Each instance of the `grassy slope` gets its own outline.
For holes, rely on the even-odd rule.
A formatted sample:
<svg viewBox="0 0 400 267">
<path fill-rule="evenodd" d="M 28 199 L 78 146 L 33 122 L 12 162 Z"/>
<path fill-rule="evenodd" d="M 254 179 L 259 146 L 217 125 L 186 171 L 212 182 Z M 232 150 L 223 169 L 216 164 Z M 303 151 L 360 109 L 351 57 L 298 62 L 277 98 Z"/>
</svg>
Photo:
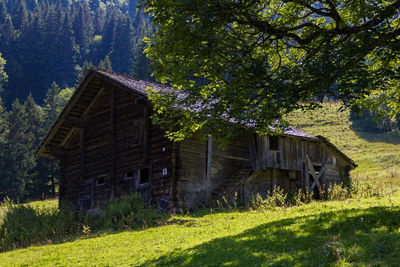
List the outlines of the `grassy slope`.
<svg viewBox="0 0 400 267">
<path fill-rule="evenodd" d="M 355 199 L 342 202 L 316 202 L 298 207 L 262 212 L 234 212 L 210 214 L 196 214 L 174 217 L 169 225 L 138 231 L 129 231 L 92 238 L 78 240 L 68 243 L 43 246 L 35 246 L 0 254 L 0 265 L 25 265 L 29 266 L 56 265 L 135 265 L 172 265 L 195 266 L 248 265 L 252 266 L 267 265 L 304 265 L 308 266 L 321 265 L 344 265 L 351 263 L 370 265 L 400 266 L 400 191 L 393 195 L 378 199 Z M 398 151 L 399 146 L 380 141 L 395 142 L 395 137 L 358 133 L 367 139 L 362 139 L 351 129 L 351 125 L 348 121 L 349 112 L 335 113 L 338 105 L 327 105 L 324 109 L 311 113 L 298 113 L 294 124 L 310 133 L 324 135 L 356 161 L 360 167 L 352 173 L 355 179 L 364 179 L 385 180 L 392 188 L 398 181 L 396 162 L 400 159 Z"/>
<path fill-rule="evenodd" d="M 353 130 L 353 124 L 350 120 L 350 111 L 346 110 L 338 112 L 340 105 L 333 103 L 327 103 L 322 108 L 312 112 L 302 112 L 300 111 L 293 113 L 289 120 L 291 124 L 313 135 L 321 135 L 327 138 L 347 155 L 355 161 L 358 166 L 352 173 L 353 179 L 370 179 L 383 181 L 390 186 L 390 182 L 399 186 L 400 172 L 400 166 L 398 166 L 400 162 L 400 135 L 395 133 L 388 133 L 384 134 Z"/>
<path fill-rule="evenodd" d="M 0 254 L 0 263 L 4 265 L 24 265 L 28 266 L 59 265 L 95 265 L 108 266 L 130 265 L 153 266 L 157 265 L 196 266 L 200 265 L 219 266 L 226 264 L 258 266 L 264 263 L 268 265 L 297 265 L 342 264 L 346 262 L 355 262 L 361 264 L 379 264 L 400 266 L 400 208 L 391 206 L 391 201 L 399 203 L 400 196 L 390 199 L 351 200 L 344 202 L 313 203 L 299 207 L 263 212 L 236 212 L 202 215 L 181 216 L 172 221 L 170 225 L 139 231 L 128 231 L 95 238 L 79 240 L 70 243 L 33 247 Z"/>
</svg>

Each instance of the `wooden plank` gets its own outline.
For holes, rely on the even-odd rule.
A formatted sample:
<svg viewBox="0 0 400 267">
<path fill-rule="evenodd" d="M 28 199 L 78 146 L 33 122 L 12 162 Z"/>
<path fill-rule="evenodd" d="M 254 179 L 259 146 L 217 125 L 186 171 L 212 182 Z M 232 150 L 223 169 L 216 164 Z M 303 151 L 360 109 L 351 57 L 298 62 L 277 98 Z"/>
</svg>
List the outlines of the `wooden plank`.
<svg viewBox="0 0 400 267">
<path fill-rule="evenodd" d="M 67 116 L 64 120 L 66 124 L 73 126 L 71 127 L 76 127 L 78 128 L 83 126 L 83 120 L 78 117 L 72 116 Z"/>
<path fill-rule="evenodd" d="M 81 127 L 80 130 L 80 177 L 82 178 L 84 177 L 85 163 L 85 127 Z"/>
<path fill-rule="evenodd" d="M 178 174 L 177 169 L 178 171 L 179 157 L 179 153 L 180 143 L 173 143 L 172 148 L 172 156 L 171 160 L 172 166 L 171 174 L 172 182 L 171 180 L 170 199 L 170 207 L 175 207 L 177 203 L 177 186 Z"/>
<path fill-rule="evenodd" d="M 212 159 L 212 137 L 210 134 L 207 139 L 207 145 L 206 172 L 206 199 L 207 201 L 210 199 L 211 195 L 211 177 Z"/>
<path fill-rule="evenodd" d="M 310 182 L 309 171 L 307 166 L 308 166 L 306 162 L 304 164 L 304 168 L 305 184 L 305 189 L 308 193 L 310 186 Z"/>
<path fill-rule="evenodd" d="M 319 184 L 319 187 L 317 188 L 321 189 L 320 180 L 320 179 L 322 176 L 326 167 L 326 165 L 327 161 L 324 161 L 323 165 L 320 170 L 317 176 L 316 177 L 316 178 L 311 187 L 311 190 L 313 190 L 315 186 Z"/>
<path fill-rule="evenodd" d="M 93 106 L 97 101 L 100 96 L 101 96 L 104 91 L 104 88 L 101 88 L 96 95 L 92 100 L 90 103 L 85 109 L 81 117 L 81 118 L 85 118 L 86 116 L 89 112 Z"/>
<path fill-rule="evenodd" d="M 111 188 L 110 199 L 112 200 L 114 197 L 115 191 L 114 193 L 115 187 L 115 138 L 115 131 L 116 133 L 115 127 L 116 123 L 115 122 L 115 92 L 114 87 L 111 91 L 110 98 L 110 110 L 111 134 L 111 184 Z"/>
<path fill-rule="evenodd" d="M 143 156 L 146 163 L 150 162 L 149 161 L 150 149 L 150 137 L 149 124 L 150 126 L 149 117 L 149 106 L 147 105 L 145 105 L 143 109 L 144 114 L 143 119 Z"/>
<path fill-rule="evenodd" d="M 277 169 L 273 168 L 275 169 L 272 169 L 272 190 L 270 191 L 273 191 L 277 185 Z"/>
<path fill-rule="evenodd" d="M 306 157 L 308 165 L 309 171 L 310 171 L 312 176 L 314 180 L 314 182 L 321 191 L 321 187 L 318 176 L 317 175 L 310 159 L 307 154 Z M 312 187 L 311 189 L 312 191 L 314 187 Z"/>
<path fill-rule="evenodd" d="M 269 137 L 267 136 L 258 136 L 259 143 L 258 148 L 260 154 L 259 163 L 261 169 L 265 170 L 267 167 L 267 159 L 268 147 Z"/>
<path fill-rule="evenodd" d="M 258 171 L 259 169 L 257 158 L 257 152 L 255 138 L 255 134 L 249 134 L 248 137 L 248 142 L 250 155 L 250 159 L 252 164 L 252 168 L 254 172 Z"/>
</svg>

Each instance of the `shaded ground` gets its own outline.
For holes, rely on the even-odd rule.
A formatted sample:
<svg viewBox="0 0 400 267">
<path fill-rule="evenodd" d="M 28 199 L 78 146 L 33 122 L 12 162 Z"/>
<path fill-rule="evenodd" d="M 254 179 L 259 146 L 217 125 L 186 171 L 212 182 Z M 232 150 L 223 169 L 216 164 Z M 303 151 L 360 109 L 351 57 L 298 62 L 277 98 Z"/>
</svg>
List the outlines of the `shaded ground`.
<svg viewBox="0 0 400 267">
<path fill-rule="evenodd" d="M 176 250 L 155 260 L 145 262 L 142 266 L 228 266 L 291 266 L 295 265 L 310 266 L 325 266 L 340 263 L 351 263 L 390 266 L 400 266 L 400 208 L 378 207 L 376 208 L 347 210 L 342 212 L 332 213 L 323 213 L 317 216 L 299 217 L 280 220 L 260 225 L 237 235 L 219 238 L 184 251 Z"/>
</svg>

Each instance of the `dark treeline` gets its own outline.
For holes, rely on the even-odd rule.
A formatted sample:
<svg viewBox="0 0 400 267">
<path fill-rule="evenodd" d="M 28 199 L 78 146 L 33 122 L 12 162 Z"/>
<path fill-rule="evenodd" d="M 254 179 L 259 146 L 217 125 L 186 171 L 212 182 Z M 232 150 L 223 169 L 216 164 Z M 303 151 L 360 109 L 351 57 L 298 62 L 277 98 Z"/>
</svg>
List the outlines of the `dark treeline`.
<svg viewBox="0 0 400 267">
<path fill-rule="evenodd" d="M 92 64 L 98 66 L 101 61 L 109 60 L 115 72 L 135 74 L 139 78 L 150 79 L 150 73 L 147 68 L 148 64 L 142 54 L 144 46 L 142 42 L 143 37 L 151 35 L 154 29 L 149 20 L 141 11 L 136 9 L 136 1 L 84 0 L 75 1 L 67 0 L 0 0 L 0 50 L 3 58 L 7 61 L 5 70 L 9 77 L 8 82 L 1 93 L 5 107 L 10 107 L 12 102 L 16 99 L 25 99 L 30 93 L 38 103 L 42 103 L 47 90 L 53 81 L 63 87 L 74 86 L 76 82 L 77 76 L 86 65 Z"/>
<path fill-rule="evenodd" d="M 106 69 L 129 74 L 141 79 L 151 79 L 148 61 L 143 54 L 144 44 L 141 39 L 153 33 L 154 28 L 142 11 L 136 9 L 136 0 L 0 0 L 0 201 L 6 197 L 21 201 L 51 197 L 57 195 L 58 167 L 57 161 L 43 158 L 35 158 L 34 151 L 84 75 L 86 69 L 93 65 Z"/>
<path fill-rule="evenodd" d="M 35 150 L 41 139 L 44 135 L 72 94 L 74 90 L 73 88 L 66 88 L 61 90 L 57 84 L 53 83 L 47 92 L 42 106 L 38 105 L 30 94 L 23 102 L 16 99 L 13 103 L 9 111 L 6 111 L 0 97 L 0 201 L 6 197 L 15 200 L 23 201 L 28 200 L 52 197 L 56 196 L 58 177 L 58 165 L 56 161 L 45 158 L 36 158 L 34 154 Z"/>
</svg>

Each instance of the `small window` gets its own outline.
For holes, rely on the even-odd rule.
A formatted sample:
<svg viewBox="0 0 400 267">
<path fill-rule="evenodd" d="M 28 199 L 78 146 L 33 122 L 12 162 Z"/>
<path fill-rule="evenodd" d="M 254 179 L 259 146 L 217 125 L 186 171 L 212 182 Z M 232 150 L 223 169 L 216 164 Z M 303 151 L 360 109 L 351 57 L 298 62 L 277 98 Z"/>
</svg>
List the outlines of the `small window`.
<svg viewBox="0 0 400 267">
<path fill-rule="evenodd" d="M 96 186 L 101 186 L 105 184 L 105 176 L 100 176 L 102 177 L 98 177 L 96 180 Z"/>
<path fill-rule="evenodd" d="M 134 168 L 130 170 L 128 170 L 125 174 L 124 179 L 132 179 L 136 177 L 137 170 Z"/>
<path fill-rule="evenodd" d="M 162 147 L 162 152 L 165 152 L 166 150 L 166 148 L 164 147 Z"/>
<path fill-rule="evenodd" d="M 139 176 L 138 184 L 145 184 L 149 183 L 149 169 L 147 168 L 142 168 L 144 169 L 140 169 Z"/>
<path fill-rule="evenodd" d="M 270 150 L 273 150 L 278 151 L 279 149 L 279 137 L 277 136 L 269 136 L 269 140 Z"/>
<path fill-rule="evenodd" d="M 336 165 L 336 157 L 332 156 L 332 165 Z"/>
<path fill-rule="evenodd" d="M 163 176 L 166 176 L 168 173 L 168 169 L 167 168 L 163 168 Z"/>
</svg>

